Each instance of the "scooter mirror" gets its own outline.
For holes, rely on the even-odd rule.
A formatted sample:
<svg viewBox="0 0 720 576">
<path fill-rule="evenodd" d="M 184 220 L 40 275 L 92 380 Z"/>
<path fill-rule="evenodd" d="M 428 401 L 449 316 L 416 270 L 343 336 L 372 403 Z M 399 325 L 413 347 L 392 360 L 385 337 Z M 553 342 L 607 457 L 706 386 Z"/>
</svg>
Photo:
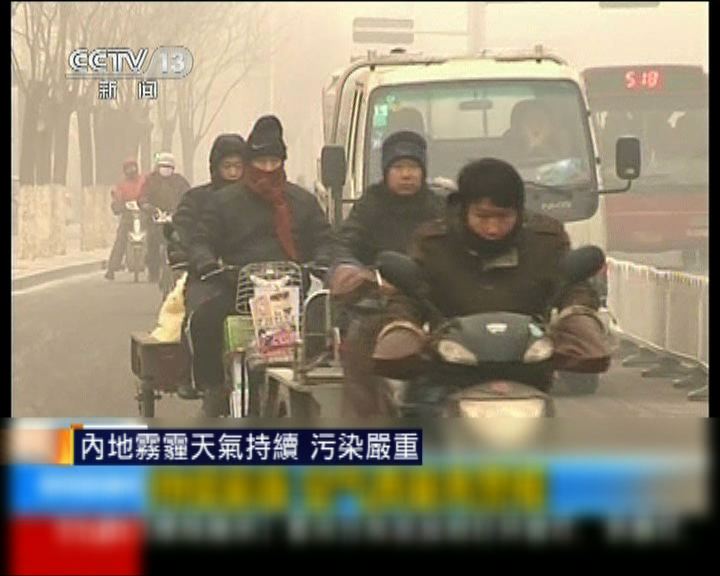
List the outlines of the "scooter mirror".
<svg viewBox="0 0 720 576">
<path fill-rule="evenodd" d="M 418 265 L 409 257 L 400 253 L 389 251 L 383 251 L 378 255 L 377 262 L 377 267 L 382 277 L 405 293 L 410 295 L 414 294 L 423 281 L 421 271 Z"/>
<path fill-rule="evenodd" d="M 562 276 L 566 284 L 572 284 L 586 280 L 590 278 L 599 272 L 605 264 L 606 257 L 602 249 L 596 246 L 588 245 L 570 251 L 565 257 L 561 263 L 560 268 Z"/>
</svg>

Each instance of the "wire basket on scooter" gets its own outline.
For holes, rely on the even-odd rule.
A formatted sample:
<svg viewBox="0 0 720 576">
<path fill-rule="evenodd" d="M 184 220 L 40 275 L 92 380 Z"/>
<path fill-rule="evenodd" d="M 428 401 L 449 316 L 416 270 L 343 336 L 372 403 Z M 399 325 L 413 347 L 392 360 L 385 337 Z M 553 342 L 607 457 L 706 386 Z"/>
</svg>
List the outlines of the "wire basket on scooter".
<svg viewBox="0 0 720 576">
<path fill-rule="evenodd" d="M 239 271 L 236 295 L 236 312 L 240 315 L 251 315 L 249 300 L 255 296 L 256 287 L 268 285 L 279 288 L 290 287 L 297 287 L 300 292 L 300 300 L 303 301 L 303 278 L 301 266 L 293 262 L 283 261 L 248 264 Z"/>
<path fill-rule="evenodd" d="M 279 293 L 287 289 L 293 289 L 293 292 L 297 291 L 297 312 L 296 327 L 298 331 L 295 336 L 299 336 L 300 324 L 302 316 L 300 308 L 304 300 L 302 267 L 292 262 L 279 261 L 250 264 L 245 266 L 239 271 L 236 295 L 236 312 L 243 320 L 245 325 L 252 326 L 253 318 L 250 301 L 260 294 Z M 267 361 L 284 359 L 288 362 L 292 355 L 292 346 L 279 350 L 271 351 L 268 346 L 256 341 L 254 347 L 256 352 Z"/>
</svg>

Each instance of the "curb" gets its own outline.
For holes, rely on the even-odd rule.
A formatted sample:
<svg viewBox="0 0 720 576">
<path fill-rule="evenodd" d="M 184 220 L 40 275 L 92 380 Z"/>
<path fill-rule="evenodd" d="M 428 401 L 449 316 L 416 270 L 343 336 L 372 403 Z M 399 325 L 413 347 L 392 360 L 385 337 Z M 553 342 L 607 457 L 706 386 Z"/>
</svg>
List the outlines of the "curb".
<svg viewBox="0 0 720 576">
<path fill-rule="evenodd" d="M 105 269 L 107 265 L 107 259 L 103 259 L 90 262 L 81 263 L 30 274 L 25 276 L 12 279 L 11 286 L 11 291 L 15 291 L 37 286 L 57 280 L 91 272 Z"/>
</svg>

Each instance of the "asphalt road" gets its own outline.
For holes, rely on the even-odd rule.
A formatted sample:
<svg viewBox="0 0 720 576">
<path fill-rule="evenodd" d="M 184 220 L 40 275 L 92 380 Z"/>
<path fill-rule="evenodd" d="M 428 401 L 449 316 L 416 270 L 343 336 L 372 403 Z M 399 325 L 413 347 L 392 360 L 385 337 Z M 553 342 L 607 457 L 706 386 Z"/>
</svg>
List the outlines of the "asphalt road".
<svg viewBox="0 0 720 576">
<path fill-rule="evenodd" d="M 130 368 L 130 332 L 153 329 L 161 302 L 158 286 L 145 283 L 134 284 L 128 273 L 119 273 L 114 282 L 107 282 L 99 271 L 70 279 L 14 292 L 12 296 L 12 409 L 14 417 L 134 417 L 138 415 L 135 393 L 136 380 Z M 708 416 L 708 402 L 691 402 L 686 399 L 687 390 L 675 389 L 669 379 L 642 378 L 639 369 L 623 368 L 617 360 L 610 371 L 602 376 L 600 387 L 594 395 L 579 397 L 563 395 L 558 387 L 556 399 L 558 416 L 581 417 L 674 416 Z M 200 402 L 165 397 L 157 404 L 156 417 L 183 418 L 200 416 Z"/>
<path fill-rule="evenodd" d="M 154 329 L 162 297 L 157 286 L 143 281 L 134 285 L 131 275 L 125 272 L 118 273 L 114 282 L 105 280 L 101 271 L 12 293 L 12 410 L 15 417 L 138 417 L 137 403 L 134 399 L 136 382 L 130 366 L 130 332 Z M 163 400 L 158 407 L 157 416 L 193 417 L 199 414 L 200 401 L 185 401 L 170 397 Z"/>
</svg>

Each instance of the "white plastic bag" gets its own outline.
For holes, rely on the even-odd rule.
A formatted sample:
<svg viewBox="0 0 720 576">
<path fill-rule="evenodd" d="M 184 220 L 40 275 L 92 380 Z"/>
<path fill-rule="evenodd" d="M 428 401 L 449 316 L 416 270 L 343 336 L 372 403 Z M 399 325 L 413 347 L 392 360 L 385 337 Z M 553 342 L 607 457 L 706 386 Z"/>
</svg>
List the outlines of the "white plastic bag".
<svg viewBox="0 0 720 576">
<path fill-rule="evenodd" d="M 181 328 L 185 313 L 184 291 L 188 273 L 184 273 L 179 279 L 173 289 L 168 295 L 163 303 L 159 313 L 158 324 L 151 334 L 157 340 L 163 342 L 179 342 L 181 337 Z"/>
</svg>

